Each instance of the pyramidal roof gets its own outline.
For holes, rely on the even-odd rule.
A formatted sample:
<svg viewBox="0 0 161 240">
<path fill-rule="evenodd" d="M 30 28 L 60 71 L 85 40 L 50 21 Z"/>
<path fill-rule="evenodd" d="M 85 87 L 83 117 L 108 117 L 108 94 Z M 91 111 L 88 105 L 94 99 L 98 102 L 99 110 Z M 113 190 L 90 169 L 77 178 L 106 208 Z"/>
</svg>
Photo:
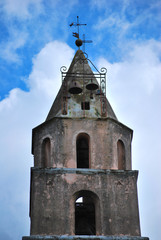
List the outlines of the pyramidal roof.
<svg viewBox="0 0 161 240">
<path fill-rule="evenodd" d="M 75 55 L 68 70 L 64 75 L 63 82 L 52 106 L 46 119 L 47 121 L 55 117 L 76 118 L 80 118 L 84 117 L 89 118 L 97 118 L 108 117 L 117 120 L 116 116 L 109 102 L 105 96 L 106 108 L 106 115 L 103 117 L 101 113 L 102 109 L 101 100 L 102 102 L 101 94 L 98 93 L 100 89 L 92 91 L 87 89 L 86 86 L 90 80 L 99 86 L 99 84 L 84 54 L 81 50 L 78 50 Z M 78 85 L 82 92 L 78 94 L 71 94 L 69 91 L 73 84 Z"/>
</svg>

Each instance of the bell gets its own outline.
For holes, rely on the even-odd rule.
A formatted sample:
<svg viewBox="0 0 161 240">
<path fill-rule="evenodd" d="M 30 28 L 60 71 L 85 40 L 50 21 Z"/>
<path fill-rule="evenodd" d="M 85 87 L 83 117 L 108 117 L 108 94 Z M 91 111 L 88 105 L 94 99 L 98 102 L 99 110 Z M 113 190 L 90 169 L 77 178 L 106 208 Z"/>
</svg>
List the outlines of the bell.
<svg viewBox="0 0 161 240">
<path fill-rule="evenodd" d="M 82 91 L 82 89 L 79 83 L 75 81 L 73 82 L 72 82 L 68 91 L 70 92 L 68 93 L 75 94 L 80 94 Z"/>
<path fill-rule="evenodd" d="M 98 84 L 94 83 L 92 79 L 91 80 L 86 86 L 86 89 L 89 90 L 94 90 L 98 89 Z"/>
</svg>

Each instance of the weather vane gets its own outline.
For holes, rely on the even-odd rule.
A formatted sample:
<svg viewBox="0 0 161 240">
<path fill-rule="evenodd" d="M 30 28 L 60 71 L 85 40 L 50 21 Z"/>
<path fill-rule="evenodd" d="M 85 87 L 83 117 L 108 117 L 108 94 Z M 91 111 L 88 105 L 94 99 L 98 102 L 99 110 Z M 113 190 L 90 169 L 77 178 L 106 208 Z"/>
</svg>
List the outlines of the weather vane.
<svg viewBox="0 0 161 240">
<path fill-rule="evenodd" d="M 75 22 L 77 23 L 73 22 L 68 26 L 72 27 L 73 26 L 78 27 L 78 32 L 73 32 L 73 36 L 77 38 L 77 40 L 75 42 L 78 47 L 82 46 L 83 42 L 79 37 L 79 27 L 83 25 L 85 26 L 88 24 L 85 24 L 79 23 L 79 16 L 77 16 L 77 22 Z"/>
<path fill-rule="evenodd" d="M 92 43 L 94 41 L 90 40 L 86 40 L 85 38 L 85 34 L 83 34 L 83 42 L 82 40 L 83 44 L 83 52 L 85 52 L 85 43 Z"/>
</svg>

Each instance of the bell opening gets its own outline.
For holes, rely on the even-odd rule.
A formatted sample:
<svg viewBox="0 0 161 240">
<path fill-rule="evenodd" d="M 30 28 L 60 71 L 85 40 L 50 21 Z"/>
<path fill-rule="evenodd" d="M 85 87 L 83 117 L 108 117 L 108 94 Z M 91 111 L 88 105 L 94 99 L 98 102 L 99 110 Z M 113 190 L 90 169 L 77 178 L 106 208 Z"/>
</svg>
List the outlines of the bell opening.
<svg viewBox="0 0 161 240">
<path fill-rule="evenodd" d="M 80 94 L 82 92 L 82 88 L 79 86 L 80 85 L 75 82 L 73 82 L 71 87 L 70 87 L 68 91 L 70 92 L 68 93 L 75 94 Z"/>
<path fill-rule="evenodd" d="M 92 80 L 91 78 L 91 82 L 86 85 L 86 89 L 89 90 L 93 91 L 91 90 L 97 90 L 98 89 L 98 85 L 92 81 Z"/>
<path fill-rule="evenodd" d="M 73 87 L 69 89 L 69 93 L 74 94 L 80 94 L 82 91 L 82 89 L 78 87 Z"/>
</svg>

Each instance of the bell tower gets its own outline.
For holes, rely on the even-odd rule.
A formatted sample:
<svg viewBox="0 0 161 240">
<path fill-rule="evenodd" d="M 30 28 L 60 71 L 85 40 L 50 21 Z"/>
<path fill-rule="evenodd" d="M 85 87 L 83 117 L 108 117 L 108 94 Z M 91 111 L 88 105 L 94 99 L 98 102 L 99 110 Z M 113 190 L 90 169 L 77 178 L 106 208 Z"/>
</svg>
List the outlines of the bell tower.
<svg viewBox="0 0 161 240">
<path fill-rule="evenodd" d="M 60 89 L 45 121 L 40 125 L 33 129 L 32 138 L 32 153 L 34 156 L 34 165 L 31 169 L 30 204 L 30 219 L 31 223 L 30 236 L 22 238 L 23 240 L 50 239 L 54 240 L 65 239 L 77 239 L 79 234 L 79 239 L 132 240 L 149 240 L 145 237 L 141 237 L 138 206 L 137 187 L 137 183 L 138 171 L 131 169 L 131 145 L 133 132 L 130 128 L 119 122 L 106 96 L 106 69 L 97 70 L 86 54 L 78 49 L 68 70 L 64 66 L 61 68 L 62 84 Z"/>
</svg>

